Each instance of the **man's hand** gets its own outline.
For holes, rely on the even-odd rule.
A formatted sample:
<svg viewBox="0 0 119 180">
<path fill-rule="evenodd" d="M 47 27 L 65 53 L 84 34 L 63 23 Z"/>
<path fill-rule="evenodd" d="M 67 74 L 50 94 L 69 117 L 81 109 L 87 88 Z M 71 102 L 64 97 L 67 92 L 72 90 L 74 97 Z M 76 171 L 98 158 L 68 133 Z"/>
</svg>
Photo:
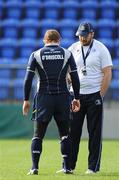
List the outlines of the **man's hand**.
<svg viewBox="0 0 119 180">
<path fill-rule="evenodd" d="M 28 101 L 24 101 L 23 104 L 23 108 L 22 106 L 23 111 L 23 115 L 27 116 L 30 108 L 30 102 Z"/>
<path fill-rule="evenodd" d="M 75 99 L 74 98 L 71 104 L 71 110 L 74 112 L 78 112 L 80 109 L 80 101 Z"/>
</svg>

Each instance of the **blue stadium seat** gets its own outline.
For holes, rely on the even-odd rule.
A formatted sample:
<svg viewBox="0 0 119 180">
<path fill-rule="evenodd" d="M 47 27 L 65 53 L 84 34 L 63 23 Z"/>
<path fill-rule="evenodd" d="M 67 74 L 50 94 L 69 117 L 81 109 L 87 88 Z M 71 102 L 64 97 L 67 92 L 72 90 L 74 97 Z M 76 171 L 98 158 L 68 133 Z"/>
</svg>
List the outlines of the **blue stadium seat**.
<svg viewBox="0 0 119 180">
<path fill-rule="evenodd" d="M 39 1 L 30 1 L 26 2 L 24 6 L 25 6 L 25 16 L 26 18 L 35 19 L 39 19 L 41 15 L 42 9 L 42 3 Z"/>
<path fill-rule="evenodd" d="M 85 1 L 86 2 L 86 3 L 90 1 L 93 2 L 94 2 L 94 0 L 86 0 Z M 101 1 L 99 0 L 95 0 L 97 2 Z M 83 2 L 84 0 L 80 0 L 81 1 L 79 2 Z M 76 0 L 76 1 L 80 1 L 78 0 Z"/>
<path fill-rule="evenodd" d="M 111 82 L 110 87 L 112 91 L 112 99 L 117 100 L 119 100 L 119 79 L 117 80 L 118 79 L 113 79 Z"/>
<path fill-rule="evenodd" d="M 1 65 L 5 66 L 3 65 L 7 66 L 8 64 L 8 66 L 14 63 L 14 60 L 11 58 L 0 58 L 0 65 Z"/>
<path fill-rule="evenodd" d="M 119 79 L 119 59 L 117 58 L 115 59 L 113 59 L 113 69 L 114 67 L 113 72 L 113 79 L 117 79 L 115 80 Z"/>
<path fill-rule="evenodd" d="M 0 1 L 0 19 L 1 19 L 3 15 L 3 11 L 4 5 L 2 1 Z"/>
<path fill-rule="evenodd" d="M 119 78 L 119 69 L 115 69 L 114 71 L 113 69 L 113 79 L 114 79 L 118 80 Z M 119 66 L 118 65 L 118 67 L 119 67 Z"/>
<path fill-rule="evenodd" d="M 119 58 L 115 58 L 114 60 L 113 58 L 113 65 L 114 67 L 119 66 Z"/>
<path fill-rule="evenodd" d="M 21 66 L 19 67 L 26 66 L 28 62 L 28 59 L 26 58 L 18 58 L 15 60 L 15 64 Z"/>
<path fill-rule="evenodd" d="M 43 3 L 44 13 L 44 18 L 47 19 L 51 19 L 49 18 L 54 19 L 58 19 L 61 5 L 61 3 L 57 1 L 47 1 Z"/>
<path fill-rule="evenodd" d="M 106 3 L 107 2 L 112 2 L 112 0 L 105 0 Z M 119 0 L 113 0 L 113 2 L 117 2 Z M 104 0 L 100 0 L 100 2 L 103 2 Z"/>
<path fill-rule="evenodd" d="M 78 26 L 77 21 L 75 20 L 69 19 L 65 19 L 60 21 L 59 22 L 60 31 L 62 38 L 71 38 L 72 39 L 75 35 L 76 29 Z"/>
<path fill-rule="evenodd" d="M 103 43 L 108 49 L 110 51 L 111 55 L 113 55 L 114 47 L 114 43 L 113 39 L 105 38 L 100 38 L 99 41 Z"/>
<path fill-rule="evenodd" d="M 33 2 L 37 2 L 38 3 L 43 1 L 41 0 L 22 0 L 20 1 L 25 1 L 25 3 Z"/>
<path fill-rule="evenodd" d="M 119 79 L 117 80 L 118 79 L 113 79 L 111 82 L 110 87 L 113 89 L 119 89 Z M 118 94 L 119 94 L 119 93 L 118 92 Z"/>
<path fill-rule="evenodd" d="M 61 46 L 65 48 L 68 48 L 73 42 L 74 44 L 74 40 L 72 39 L 63 38 L 61 41 Z"/>
<path fill-rule="evenodd" d="M 59 22 L 57 20 L 49 19 L 45 19 L 40 22 L 41 35 L 41 39 L 43 37 L 45 32 L 47 31 L 45 30 L 51 29 L 55 29 L 53 28 L 58 29 L 59 27 Z"/>
<path fill-rule="evenodd" d="M 115 54 L 116 58 L 119 58 L 119 39 L 116 39 L 114 45 L 115 50 Z"/>
<path fill-rule="evenodd" d="M 100 2 L 100 17 L 102 18 L 111 19 L 115 19 L 117 4 L 115 1 L 110 1 L 112 0 L 108 1 L 110 0 L 106 1 L 104 1 Z"/>
<path fill-rule="evenodd" d="M 15 80 L 14 78 L 13 85 L 13 93 L 14 99 L 19 100 L 23 100 L 23 87 L 24 79 L 22 78 L 16 78 Z M 33 81 L 32 85 L 31 96 L 33 98 L 35 90 L 35 83 L 34 82 L 36 81 Z"/>
<path fill-rule="evenodd" d="M 113 31 L 115 27 L 115 22 L 113 20 L 109 19 L 101 19 L 99 20 L 98 20 L 97 24 L 98 34 L 99 38 L 111 38 L 112 40 L 113 36 Z"/>
<path fill-rule="evenodd" d="M 57 1 L 56 0 L 43 0 L 43 3 L 44 2 L 48 2 L 53 1 L 51 2 L 56 2 Z M 57 0 L 58 3 L 59 1 L 61 4 L 61 0 Z M 41 0 L 41 1 L 42 1 L 42 0 Z"/>
<path fill-rule="evenodd" d="M 19 19 L 22 17 L 23 7 L 23 3 L 20 1 L 16 1 L 18 0 L 14 1 L 9 1 L 5 3 L 7 4 L 5 4 L 7 16 L 8 18 Z"/>
<path fill-rule="evenodd" d="M 119 38 L 119 20 L 115 21 L 116 23 L 116 32 L 117 30 L 116 38 Z"/>
<path fill-rule="evenodd" d="M 19 26 L 20 22 L 18 20 L 12 19 L 7 19 L 2 22 L 2 26 L 3 36 L 6 38 L 17 38 L 19 33 Z"/>
<path fill-rule="evenodd" d="M 80 9 L 80 5 L 79 2 L 71 0 L 67 1 L 64 1 L 62 4 L 63 14 L 63 18 L 65 18 L 68 19 L 66 18 L 73 19 L 77 19 L 80 12 L 79 7 Z"/>
<path fill-rule="evenodd" d="M 88 18 L 94 20 L 92 19 L 96 19 L 97 15 L 97 11 L 98 13 L 97 9 L 99 4 L 97 3 L 99 2 L 89 0 L 87 1 L 83 1 L 81 4 L 82 11 L 81 16 L 83 18 Z"/>
<path fill-rule="evenodd" d="M 37 46 L 36 41 L 33 39 L 29 39 L 25 38 L 27 39 L 21 39 L 19 42 L 19 46 L 18 44 L 19 48 L 19 57 L 21 58 L 25 58 L 29 59 L 30 56 L 33 51 L 36 50 Z"/>
<path fill-rule="evenodd" d="M 19 78 L 24 78 L 25 76 L 26 70 L 24 69 L 18 69 L 16 73 L 16 77 Z"/>
<path fill-rule="evenodd" d="M 18 1 L 22 3 L 24 2 L 24 0 L 12 0 L 12 1 L 15 1 L 18 2 Z M 9 2 L 9 0 L 5 0 L 5 2 Z M 25 0 L 25 1 L 27 1 Z M 31 1 L 29 0 L 29 1 Z M 3 0 L 4 1 L 4 0 Z"/>
<path fill-rule="evenodd" d="M 43 38 L 40 38 L 37 42 L 37 49 L 42 48 L 44 45 Z"/>
<path fill-rule="evenodd" d="M 0 73 L 0 78 L 4 79 L 7 78 L 5 79 L 10 79 L 11 77 L 12 71 L 13 70 L 8 67 L 12 65 L 14 61 L 12 59 L 8 59 L 4 58 L 2 59 L 0 59 L 0 68 L 1 66 Z"/>
<path fill-rule="evenodd" d="M 15 63 L 16 67 L 18 67 L 16 70 L 16 77 L 19 78 L 24 78 L 25 76 L 26 68 L 28 63 L 28 59 L 26 58 L 20 58 L 16 59 Z"/>
<path fill-rule="evenodd" d="M 22 21 L 21 22 L 22 34 L 22 38 L 36 38 L 37 36 L 39 25 L 39 21 L 32 19 L 26 19 Z"/>
<path fill-rule="evenodd" d="M 11 75 L 11 70 L 9 69 L 4 68 L 6 69 L 0 69 L 0 78 L 6 78 L 10 79 Z"/>
<path fill-rule="evenodd" d="M 15 58 L 16 54 L 17 46 L 17 41 L 15 39 L 5 38 L 0 41 L 0 45 L 1 53 L 0 53 L 2 58 Z"/>
<path fill-rule="evenodd" d="M 14 79 L 13 84 L 13 98 L 17 100 L 23 100 L 23 79 L 21 78 L 16 78 L 18 79 Z"/>
<path fill-rule="evenodd" d="M 5 78 L 5 79 L 0 77 L 0 100 L 5 100 L 9 99 L 10 94 L 10 90 L 11 82 L 10 80 Z"/>
</svg>

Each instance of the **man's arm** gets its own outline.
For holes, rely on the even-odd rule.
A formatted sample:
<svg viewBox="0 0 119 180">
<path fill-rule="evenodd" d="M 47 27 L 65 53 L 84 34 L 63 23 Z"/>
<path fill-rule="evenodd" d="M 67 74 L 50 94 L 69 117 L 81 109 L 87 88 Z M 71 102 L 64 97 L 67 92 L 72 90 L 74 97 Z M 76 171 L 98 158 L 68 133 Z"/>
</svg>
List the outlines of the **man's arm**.
<svg viewBox="0 0 119 180">
<path fill-rule="evenodd" d="M 100 55 L 102 68 L 102 72 L 104 76 L 103 77 L 101 87 L 100 94 L 103 98 L 109 86 L 112 76 L 112 60 L 111 55 L 108 49 L 103 44 L 102 47 L 100 50 L 101 50 Z"/>
<path fill-rule="evenodd" d="M 24 95 L 23 110 L 23 115 L 27 115 L 29 111 L 30 107 L 30 104 L 29 99 L 32 83 L 32 81 L 35 74 L 36 62 L 36 61 L 33 54 L 30 56 L 30 58 L 28 64 L 26 73 L 24 83 Z"/>
<path fill-rule="evenodd" d="M 69 71 L 70 74 L 72 85 L 74 92 L 74 99 L 71 104 L 72 111 L 75 112 L 79 111 L 80 109 L 80 102 L 79 98 L 80 84 L 79 77 L 78 76 L 76 64 L 72 54 L 71 55 L 69 59 L 70 69 L 70 73 Z"/>
<path fill-rule="evenodd" d="M 69 75 L 70 74 L 72 85 L 74 92 L 75 99 L 79 99 L 80 84 L 79 77 L 78 76 L 76 64 L 74 60 L 72 53 L 69 59 L 70 69 Z"/>
<path fill-rule="evenodd" d="M 104 96 L 109 86 L 112 76 L 112 67 L 110 66 L 103 68 L 102 71 L 104 75 L 102 82 L 101 87 L 100 93 L 101 97 L 105 97 Z"/>
</svg>

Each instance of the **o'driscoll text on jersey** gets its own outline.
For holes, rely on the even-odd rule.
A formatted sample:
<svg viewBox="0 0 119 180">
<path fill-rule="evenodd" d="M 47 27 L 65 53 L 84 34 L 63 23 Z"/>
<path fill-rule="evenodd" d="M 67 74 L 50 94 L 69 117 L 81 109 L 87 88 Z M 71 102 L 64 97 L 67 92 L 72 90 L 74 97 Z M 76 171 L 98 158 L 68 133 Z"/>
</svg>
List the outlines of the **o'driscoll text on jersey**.
<svg viewBox="0 0 119 180">
<path fill-rule="evenodd" d="M 62 55 L 43 55 L 42 58 L 42 60 L 51 60 L 64 59 L 64 56 Z"/>
</svg>

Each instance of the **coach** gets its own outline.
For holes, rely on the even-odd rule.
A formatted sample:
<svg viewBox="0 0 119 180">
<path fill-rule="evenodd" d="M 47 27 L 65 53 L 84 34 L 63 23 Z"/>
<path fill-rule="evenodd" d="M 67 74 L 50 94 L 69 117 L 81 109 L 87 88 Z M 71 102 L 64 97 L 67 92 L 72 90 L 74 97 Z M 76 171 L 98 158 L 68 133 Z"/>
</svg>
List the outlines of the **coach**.
<svg viewBox="0 0 119 180">
<path fill-rule="evenodd" d="M 61 151 L 63 159 L 64 165 L 62 172 L 67 174 L 71 174 L 70 165 L 70 150 L 69 129 L 70 99 L 70 95 L 69 91 L 67 87 L 66 78 L 68 73 L 70 73 L 72 81 L 74 91 L 74 95 L 75 99 L 72 102 L 72 109 L 74 112 L 78 111 L 80 107 L 79 96 L 79 91 L 80 85 L 75 62 L 71 52 L 59 46 L 60 42 L 60 35 L 58 31 L 52 29 L 45 32 L 44 39 L 45 46 L 42 48 L 32 53 L 30 57 L 27 69 L 24 86 L 24 91 L 23 114 L 27 116 L 29 109 L 30 105 L 29 98 L 33 78 L 36 72 L 39 78 L 39 88 L 34 100 L 34 104 L 33 113 L 32 119 L 34 120 L 34 136 L 32 140 L 31 150 L 32 158 L 32 167 L 29 172 L 28 175 L 38 174 L 39 159 L 41 155 L 42 151 L 42 141 L 45 135 L 47 127 L 53 116 L 56 122 L 61 140 Z"/>
<path fill-rule="evenodd" d="M 103 98 L 109 86 L 112 74 L 111 72 L 112 62 L 110 54 L 108 50 L 105 45 L 95 39 L 94 38 L 94 28 L 89 22 L 84 22 L 80 24 L 75 36 L 78 36 L 80 41 L 73 44 L 68 48 L 73 54 L 77 65 L 80 82 L 80 99 L 81 107 L 79 112 L 73 114 L 73 120 L 71 124 L 72 151 L 72 155 L 71 168 L 75 169 L 79 148 L 80 141 L 82 132 L 82 128 L 84 121 L 85 116 L 87 120 L 87 126 L 89 137 L 89 141 L 88 146 L 89 150 L 88 163 L 88 169 L 85 174 L 97 173 L 100 169 L 100 165 L 102 146 L 102 132 L 103 110 Z"/>
</svg>

